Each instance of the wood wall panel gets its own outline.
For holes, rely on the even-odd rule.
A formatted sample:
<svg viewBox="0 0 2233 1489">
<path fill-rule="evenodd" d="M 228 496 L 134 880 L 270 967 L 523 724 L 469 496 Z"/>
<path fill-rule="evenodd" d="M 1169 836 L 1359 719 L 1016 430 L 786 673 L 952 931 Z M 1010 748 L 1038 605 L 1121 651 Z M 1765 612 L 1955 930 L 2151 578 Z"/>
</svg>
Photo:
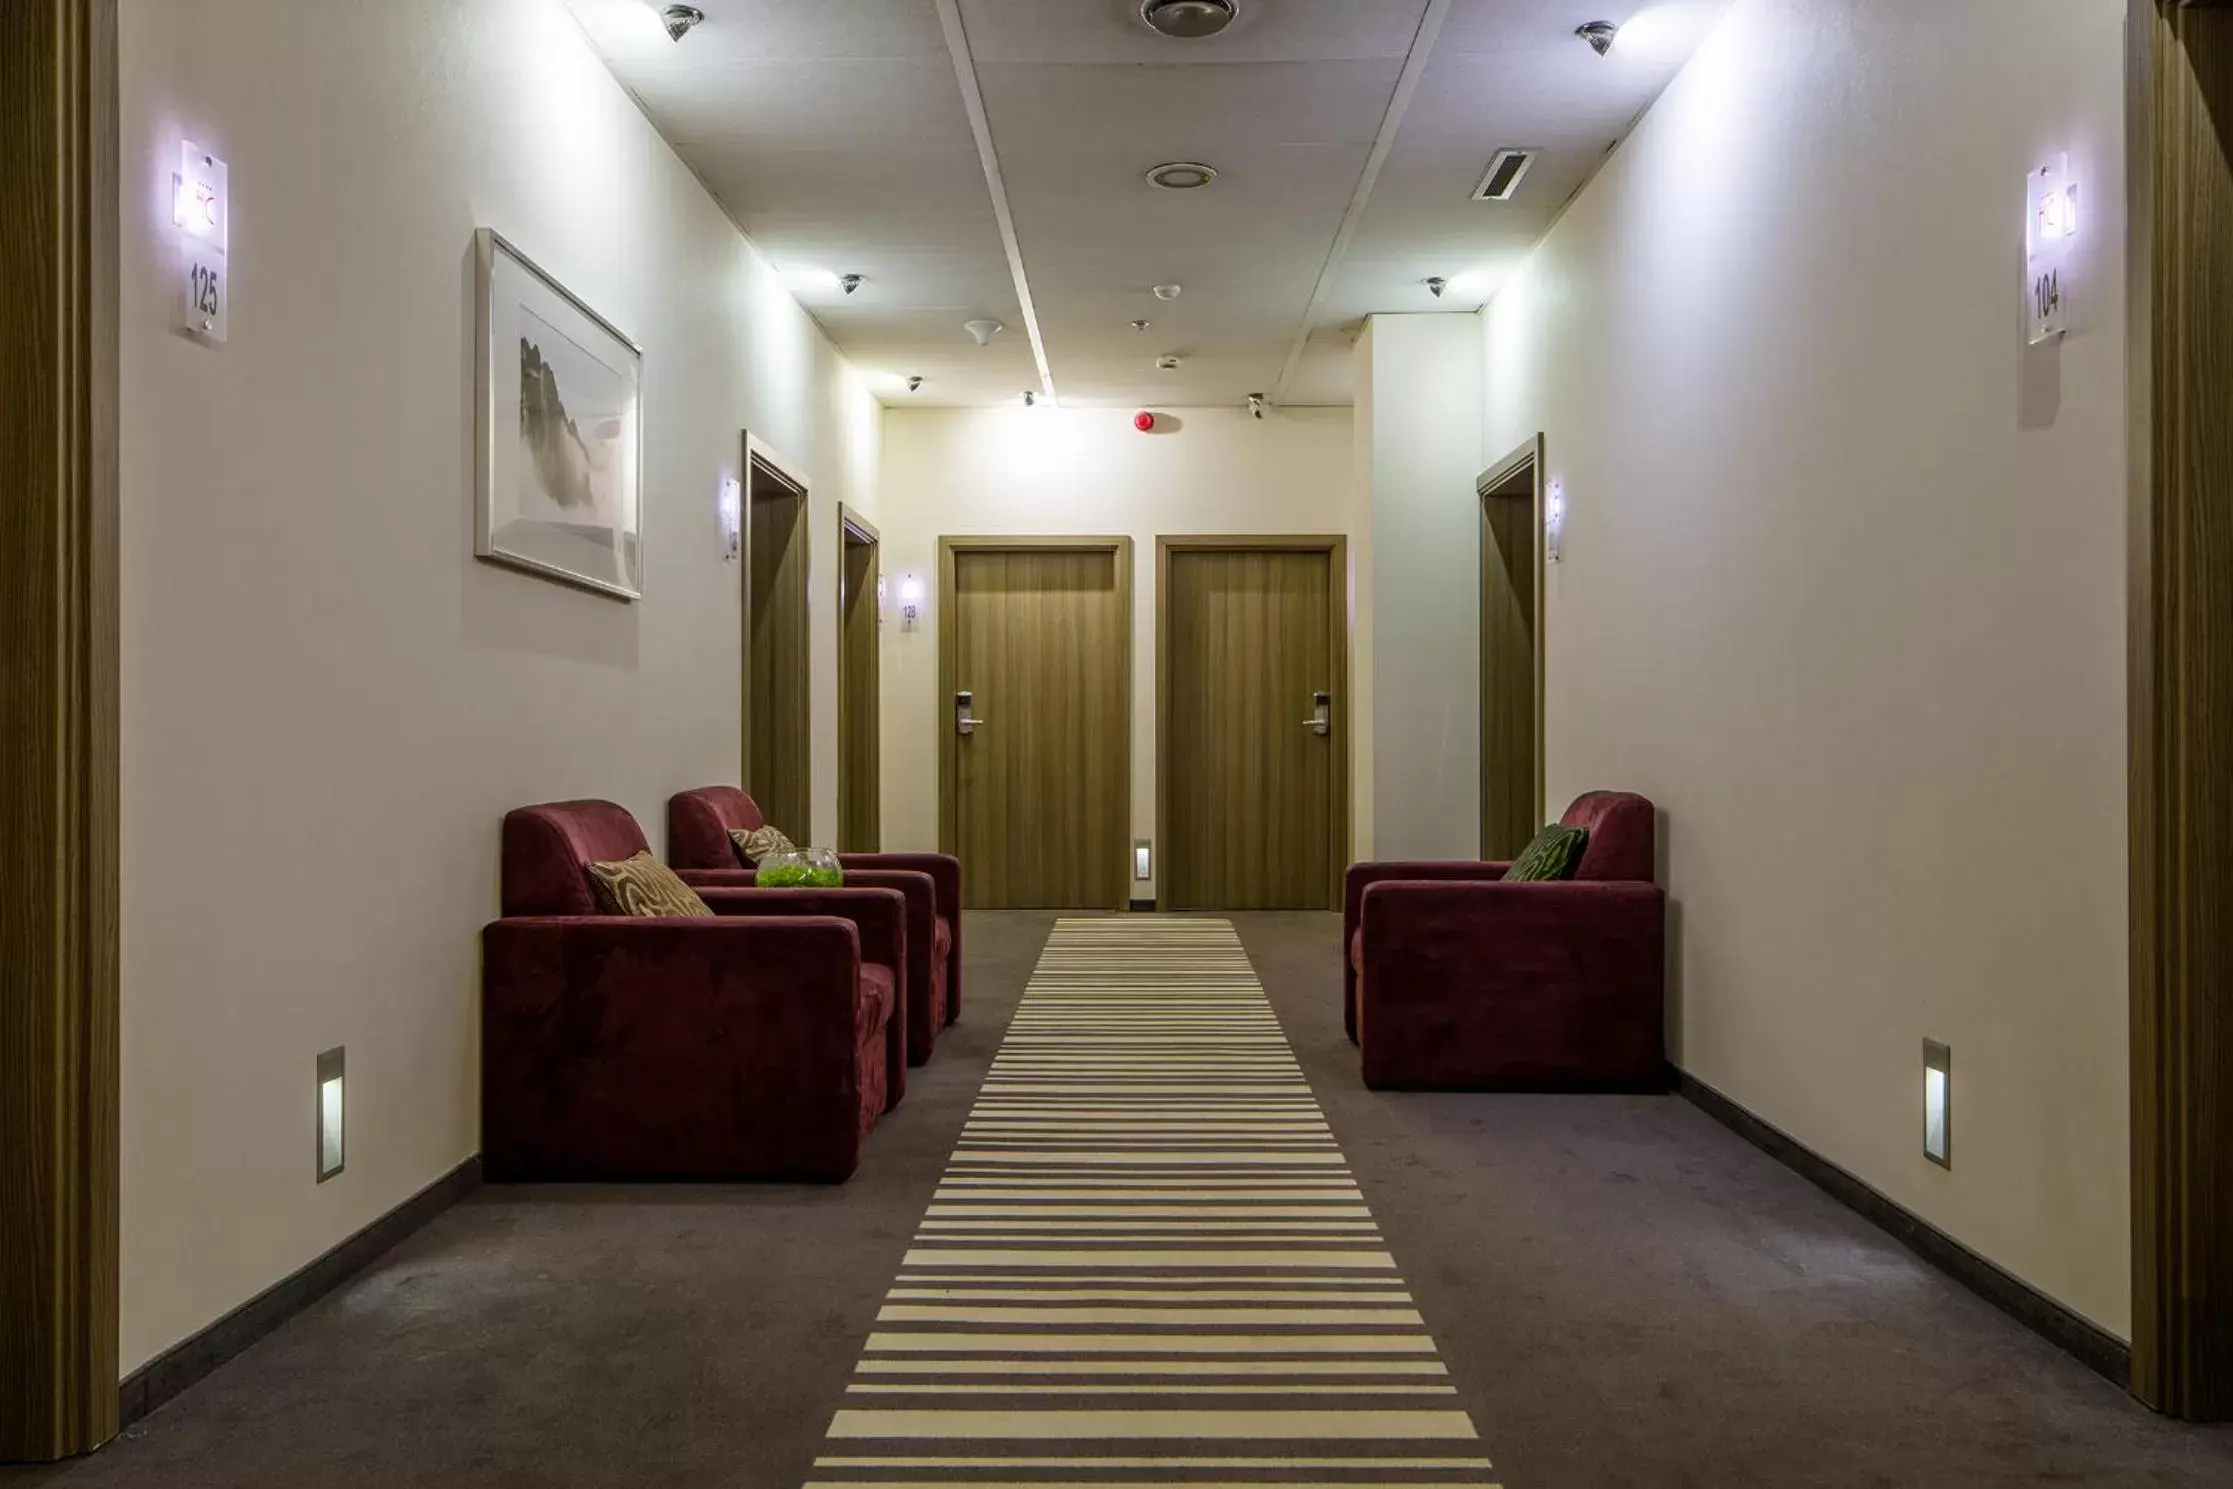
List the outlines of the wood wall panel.
<svg viewBox="0 0 2233 1489">
<path fill-rule="evenodd" d="M 1308 548 L 1203 548 L 1165 539 L 1162 562 L 1158 695 L 1163 861 L 1160 904 L 1166 910 L 1322 909 L 1337 908 L 1345 818 L 1340 746 L 1347 703 L 1340 677 L 1347 633 L 1336 597 L 1339 544 Z M 1319 691 L 1333 697 L 1335 733 L 1321 736 L 1305 726 Z"/>
<path fill-rule="evenodd" d="M 2233 142 L 2233 11 L 2173 6 L 2157 10 L 2147 62 L 2152 101 L 2141 241 L 2150 240 L 2150 474 L 2137 527 L 2133 767 L 2134 1392 L 2177 1417 L 2233 1420 Z"/>
<path fill-rule="evenodd" d="M 961 546 L 947 539 L 943 570 L 943 681 L 937 720 L 948 776 L 943 843 L 963 860 L 966 904 L 972 908 L 1122 909 L 1127 902 L 1127 828 L 1130 799 L 1130 543 L 1101 546 Z M 986 725 L 964 739 L 954 729 L 953 696 L 969 690 Z"/>
<path fill-rule="evenodd" d="M 863 523 L 840 516 L 839 663 L 839 849 L 851 852 L 872 852 L 880 850 L 880 616 L 877 592 L 880 546 Z"/>
<path fill-rule="evenodd" d="M 755 458 L 751 463 L 746 516 L 747 612 L 747 681 L 745 785 L 769 822 L 803 845 L 811 842 L 811 688 L 808 599 L 809 542 L 807 493 Z"/>
<path fill-rule="evenodd" d="M 0 1026 L 0 1459 L 50 1459 L 90 1450 L 116 1433 L 118 1369 L 116 306 L 118 206 L 114 0 L 10 0 L 0 7 L 0 181 L 8 182 L 8 208 L 0 218 L 0 470 L 6 470 L 7 520 L 0 524 L 0 633 L 7 637 L 6 686 L 0 689 Z"/>
</svg>

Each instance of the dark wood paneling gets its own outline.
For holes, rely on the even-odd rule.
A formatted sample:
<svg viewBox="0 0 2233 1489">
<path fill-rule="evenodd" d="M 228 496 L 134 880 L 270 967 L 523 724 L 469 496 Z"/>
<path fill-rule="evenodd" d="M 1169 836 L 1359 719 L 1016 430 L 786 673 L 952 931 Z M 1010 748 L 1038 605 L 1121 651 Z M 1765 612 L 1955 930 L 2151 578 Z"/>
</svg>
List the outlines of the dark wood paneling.
<svg viewBox="0 0 2233 1489">
<path fill-rule="evenodd" d="M 811 712 L 808 583 L 810 552 L 807 492 L 756 456 L 750 460 L 746 515 L 747 617 L 747 681 L 745 785 L 769 822 L 803 845 L 811 841 Z"/>
<path fill-rule="evenodd" d="M 877 592 L 880 545 L 872 528 L 856 517 L 841 511 L 838 670 L 839 777 L 838 782 L 839 846 L 842 851 L 872 852 L 880 850 L 880 615 Z"/>
<path fill-rule="evenodd" d="M 0 696 L 0 1086 L 0 1459 L 49 1459 L 90 1450 L 117 1432 L 117 937 L 116 256 L 118 204 L 114 0 L 10 0 L 0 7 L 0 179 L 9 187 L 0 230 L 0 463 L 6 474 L 7 514 L 0 526 L 0 634 L 7 638 L 6 684 Z"/>
<path fill-rule="evenodd" d="M 1510 860 L 1530 841 L 1542 824 L 1540 682 L 1541 544 L 1540 457 L 1535 441 L 1481 482 L 1481 854 L 1487 860 Z"/>
<path fill-rule="evenodd" d="M 1338 907 L 1346 795 L 1342 763 L 1347 701 L 1341 675 L 1346 648 L 1340 539 L 1299 539 L 1273 546 L 1236 546 L 1241 540 L 1166 539 L 1161 542 L 1158 697 L 1161 905 L 1172 910 L 1321 909 Z M 1306 726 L 1317 692 L 1332 696 L 1334 733 L 1319 735 Z"/>
<path fill-rule="evenodd" d="M 2151 239 L 2150 477 L 2137 538 L 2133 736 L 2132 1062 L 2135 1212 L 2133 1389 L 2143 1400 L 2173 1416 L 2233 1420 L 2233 143 L 2233 13 L 2169 6 L 2152 17 L 2148 235 Z"/>
<path fill-rule="evenodd" d="M 941 692 L 934 726 L 942 732 L 942 844 L 963 859 L 966 903 L 973 908 L 1122 909 L 1128 901 L 1127 834 L 1130 802 L 1130 669 L 1132 556 L 1129 540 L 946 540 L 941 543 Z M 953 700 L 957 690 L 971 691 L 985 726 L 964 739 L 955 730 Z"/>
</svg>

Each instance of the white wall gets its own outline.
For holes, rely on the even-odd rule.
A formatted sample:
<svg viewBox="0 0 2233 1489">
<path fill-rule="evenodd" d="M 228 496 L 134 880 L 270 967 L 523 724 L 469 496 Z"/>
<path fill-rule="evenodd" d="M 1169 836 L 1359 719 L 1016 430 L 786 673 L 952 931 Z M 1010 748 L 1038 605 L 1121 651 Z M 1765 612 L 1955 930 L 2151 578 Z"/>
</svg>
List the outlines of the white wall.
<svg viewBox="0 0 2233 1489">
<path fill-rule="evenodd" d="M 511 805 L 563 797 L 609 796 L 633 809 L 659 846 L 667 795 L 737 770 L 739 577 L 717 550 L 716 493 L 748 426 L 803 462 L 814 479 L 816 572 L 832 571 L 837 499 L 872 509 L 878 412 L 819 333 L 592 55 L 557 0 L 414 0 L 306 5 L 267 0 L 124 0 L 123 21 L 125 203 L 123 394 L 123 1362 L 128 1369 L 236 1306 L 477 1150 L 477 930 L 496 910 L 498 819 Z M 647 598 L 633 607 L 476 562 L 471 556 L 471 237 L 480 225 L 498 228 L 645 346 Z M 231 344 L 212 351 L 169 332 L 168 194 L 182 135 L 229 158 L 233 199 Z M 312 1184 L 314 1054 L 337 1043 L 349 1052 L 349 1168 L 323 1188 Z M 814 586 L 818 832 L 834 827 L 834 608 L 828 583 Z"/>
<path fill-rule="evenodd" d="M 1348 408 L 1275 408 L 1260 422 L 1241 409 L 1197 408 L 1161 411 L 1158 433 L 1136 432 L 1129 409 L 987 409 L 889 409 L 885 417 L 882 474 L 882 563 L 895 595 L 902 575 L 919 575 L 927 595 L 918 629 L 902 628 L 895 598 L 883 636 L 883 831 L 887 848 L 935 849 L 938 836 L 938 734 L 951 717 L 938 698 L 937 540 L 942 536 L 1058 534 L 1128 535 L 1133 539 L 1135 568 L 1132 745 L 1132 837 L 1155 836 L 1155 650 L 1156 538 L 1184 534 L 1346 534 L 1351 518 L 1352 420 Z M 1153 885 L 1134 885 L 1135 896 L 1149 897 Z"/>
<path fill-rule="evenodd" d="M 2124 571 L 2125 423 L 2123 0 L 1743 0 L 1487 314 L 1487 459 L 1546 430 L 1551 474 L 1565 479 L 1569 530 L 1548 594 L 1548 771 L 1553 802 L 1591 786 L 1634 787 L 1665 809 L 1667 877 L 1678 910 L 1676 1048 L 1685 1067 L 1985 1255 L 2112 1331 L 2128 1331 Z M 2020 282 L 2026 170 L 2065 149 L 2081 184 L 2084 211 L 2074 333 L 2063 346 L 2025 353 Z M 1954 1049 L 1954 1170 L 1941 1173 L 1920 1156 L 1920 1042 L 1929 1036 Z"/>
<path fill-rule="evenodd" d="M 1471 859 L 1480 851 L 1480 511 L 1475 484 L 1488 462 L 1482 458 L 1480 322 L 1470 314 L 1374 315 L 1353 352 L 1359 399 L 1357 430 L 1364 582 L 1370 624 L 1361 642 L 1370 652 L 1369 740 L 1364 753 L 1371 779 L 1372 833 L 1359 855 L 1388 860 Z"/>
</svg>

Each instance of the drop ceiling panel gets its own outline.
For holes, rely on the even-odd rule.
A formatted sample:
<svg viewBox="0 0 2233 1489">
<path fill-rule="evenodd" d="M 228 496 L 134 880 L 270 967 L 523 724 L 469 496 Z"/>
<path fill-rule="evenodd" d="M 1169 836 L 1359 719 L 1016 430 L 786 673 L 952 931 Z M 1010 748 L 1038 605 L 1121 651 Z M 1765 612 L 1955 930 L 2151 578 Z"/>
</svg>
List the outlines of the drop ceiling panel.
<svg viewBox="0 0 2233 1489">
<path fill-rule="evenodd" d="M 1372 144 L 1401 70 L 1401 61 L 1366 60 L 1350 62 L 1272 63 L 1224 67 L 1068 65 L 980 67 L 981 84 L 1005 170 L 1012 159 L 1063 157 L 1095 138 L 1156 154 L 1170 150 L 1189 160 L 1214 146 L 1218 153 L 1260 144 Z"/>
<path fill-rule="evenodd" d="M 679 45 L 669 39 L 650 0 L 566 0 L 595 45 L 617 72 L 636 64 L 688 62 L 692 65 L 768 60 L 853 59 L 912 57 L 944 60 L 947 53 L 933 0 L 759 0 L 701 3 L 709 18 Z"/>
<path fill-rule="evenodd" d="M 679 147 L 746 148 L 754 151 L 804 147 L 879 153 L 895 144 L 914 147 L 934 143 L 949 149 L 968 149 L 974 166 L 974 143 L 957 92 L 952 67 L 942 55 L 935 60 L 699 63 L 674 75 L 673 95 L 656 106 L 663 134 Z M 824 106 L 831 96 L 844 97 L 848 106 L 836 111 Z"/>
</svg>

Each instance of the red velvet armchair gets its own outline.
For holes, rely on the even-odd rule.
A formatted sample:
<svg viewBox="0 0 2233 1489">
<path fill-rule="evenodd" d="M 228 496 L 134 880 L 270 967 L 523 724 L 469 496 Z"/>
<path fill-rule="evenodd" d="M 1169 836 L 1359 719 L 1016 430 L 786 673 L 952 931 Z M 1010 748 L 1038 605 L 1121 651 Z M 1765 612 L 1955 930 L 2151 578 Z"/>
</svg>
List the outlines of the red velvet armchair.
<svg viewBox="0 0 2233 1489">
<path fill-rule="evenodd" d="M 1584 858 L 1573 881 L 1504 884 L 1507 863 L 1469 862 L 1357 864 L 1347 875 L 1344 920 L 1346 1027 L 1361 1048 L 1365 1083 L 1375 1089 L 1664 1089 L 1664 893 L 1655 883 L 1655 811 L 1648 799 L 1628 793 L 1597 792 L 1578 798 L 1561 820 L 1590 832 Z"/>
<path fill-rule="evenodd" d="M 599 911 L 585 865 L 631 857 L 648 846 L 633 816 L 610 802 L 585 801 L 521 808 L 505 817 L 502 849 L 502 918 L 483 930 L 483 1166 L 495 1180 L 847 1178 L 857 1166 L 863 1141 L 904 1081 L 904 1011 L 896 984 L 905 953 L 905 902 L 894 891 L 701 891 L 715 918 L 615 918 Z"/>
<path fill-rule="evenodd" d="M 847 854 L 839 855 L 848 886 L 896 887 L 907 897 L 910 962 L 905 974 L 910 1062 L 919 1065 L 931 1059 L 939 1031 L 959 1018 L 961 998 L 961 867 L 957 858 L 941 854 Z M 730 836 L 732 830 L 752 832 L 765 824 L 753 797 L 736 787 L 716 786 L 687 791 L 670 798 L 668 810 L 668 862 L 685 881 L 697 886 L 752 883 L 753 870 L 742 864 Z"/>
</svg>

